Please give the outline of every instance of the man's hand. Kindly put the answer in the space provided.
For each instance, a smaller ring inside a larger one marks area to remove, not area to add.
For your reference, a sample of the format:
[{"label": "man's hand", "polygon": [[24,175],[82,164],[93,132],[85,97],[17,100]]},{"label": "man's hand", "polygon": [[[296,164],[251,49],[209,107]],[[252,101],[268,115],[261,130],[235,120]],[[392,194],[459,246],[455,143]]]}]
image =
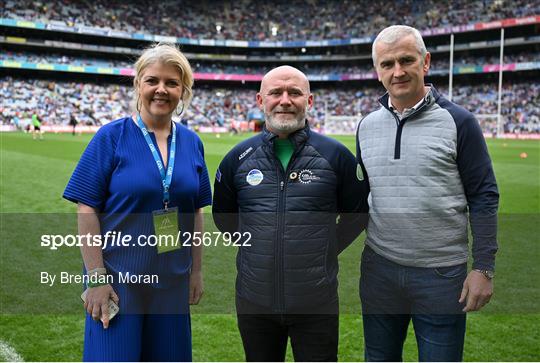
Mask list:
[{"label": "man's hand", "polygon": [[202,297],[204,290],[203,279],[201,271],[192,271],[190,275],[189,298],[189,305],[197,305]]},{"label": "man's hand", "polygon": [[459,301],[460,304],[466,301],[466,305],[463,310],[464,312],[477,311],[489,302],[493,293],[493,281],[487,278],[480,272],[473,270],[471,270],[464,282],[463,287]]}]

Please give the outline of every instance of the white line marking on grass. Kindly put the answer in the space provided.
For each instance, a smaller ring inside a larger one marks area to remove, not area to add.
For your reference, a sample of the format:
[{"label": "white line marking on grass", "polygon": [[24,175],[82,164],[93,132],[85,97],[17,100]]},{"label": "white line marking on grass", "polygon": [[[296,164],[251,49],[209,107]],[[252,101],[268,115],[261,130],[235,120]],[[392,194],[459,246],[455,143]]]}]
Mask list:
[{"label": "white line marking on grass", "polygon": [[8,362],[24,362],[23,358],[18,354],[14,348],[13,348],[7,343],[2,340],[0,340],[0,360],[2,360]]}]

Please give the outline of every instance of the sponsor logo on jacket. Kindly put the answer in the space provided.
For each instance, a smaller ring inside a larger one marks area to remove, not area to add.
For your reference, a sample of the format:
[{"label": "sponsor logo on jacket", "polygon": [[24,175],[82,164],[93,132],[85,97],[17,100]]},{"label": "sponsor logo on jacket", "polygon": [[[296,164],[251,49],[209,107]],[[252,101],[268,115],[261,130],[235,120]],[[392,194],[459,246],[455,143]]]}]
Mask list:
[{"label": "sponsor logo on jacket", "polygon": [[253,150],[253,147],[250,147],[242,153],[238,158],[239,162],[241,160]]},{"label": "sponsor logo on jacket", "polygon": [[253,186],[259,185],[262,181],[264,177],[262,172],[257,169],[253,169],[247,174],[246,179],[247,183]]},{"label": "sponsor logo on jacket", "polygon": [[298,175],[298,179],[301,183],[306,184],[308,184],[312,182],[320,179],[320,177],[316,176],[311,170],[305,169],[303,170],[301,170]]}]

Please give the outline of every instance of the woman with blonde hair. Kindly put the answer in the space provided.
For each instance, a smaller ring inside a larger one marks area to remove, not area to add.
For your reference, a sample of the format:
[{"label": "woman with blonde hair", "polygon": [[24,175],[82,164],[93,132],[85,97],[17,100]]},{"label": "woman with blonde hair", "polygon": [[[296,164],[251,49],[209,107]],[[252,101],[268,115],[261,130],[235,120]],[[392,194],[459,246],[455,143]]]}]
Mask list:
[{"label": "woman with blonde hair", "polygon": [[[81,249],[87,281],[84,302],[87,313],[86,318],[83,361],[191,361],[191,335],[189,304],[197,304],[203,292],[201,265],[201,247],[192,247],[185,243],[194,233],[202,230],[203,221],[202,208],[211,203],[211,192],[202,143],[196,134],[172,120],[173,114],[180,116],[189,105],[192,97],[193,74],[187,58],[173,45],[160,43],[145,50],[135,64],[134,90],[135,112],[132,116],[113,121],[100,128],[84,152],[64,192],[63,197],[78,204],[78,218],[79,234],[89,236],[88,241],[101,237],[101,246],[85,242]],[[180,236],[178,243],[156,243],[158,236]],[[115,311],[114,303],[120,308],[114,319],[109,314]],[[121,241],[113,236],[125,236]]]}]

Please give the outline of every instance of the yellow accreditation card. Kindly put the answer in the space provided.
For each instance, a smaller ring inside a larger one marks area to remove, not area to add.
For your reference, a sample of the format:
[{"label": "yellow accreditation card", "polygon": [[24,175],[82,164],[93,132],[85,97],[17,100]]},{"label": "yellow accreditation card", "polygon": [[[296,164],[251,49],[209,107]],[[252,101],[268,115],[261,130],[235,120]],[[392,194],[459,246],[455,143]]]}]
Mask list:
[{"label": "yellow accreditation card", "polygon": [[176,207],[153,211],[153,219],[155,234],[157,241],[157,248],[158,254],[172,251],[180,249],[182,244],[179,238],[180,234],[178,224],[178,208]]}]

